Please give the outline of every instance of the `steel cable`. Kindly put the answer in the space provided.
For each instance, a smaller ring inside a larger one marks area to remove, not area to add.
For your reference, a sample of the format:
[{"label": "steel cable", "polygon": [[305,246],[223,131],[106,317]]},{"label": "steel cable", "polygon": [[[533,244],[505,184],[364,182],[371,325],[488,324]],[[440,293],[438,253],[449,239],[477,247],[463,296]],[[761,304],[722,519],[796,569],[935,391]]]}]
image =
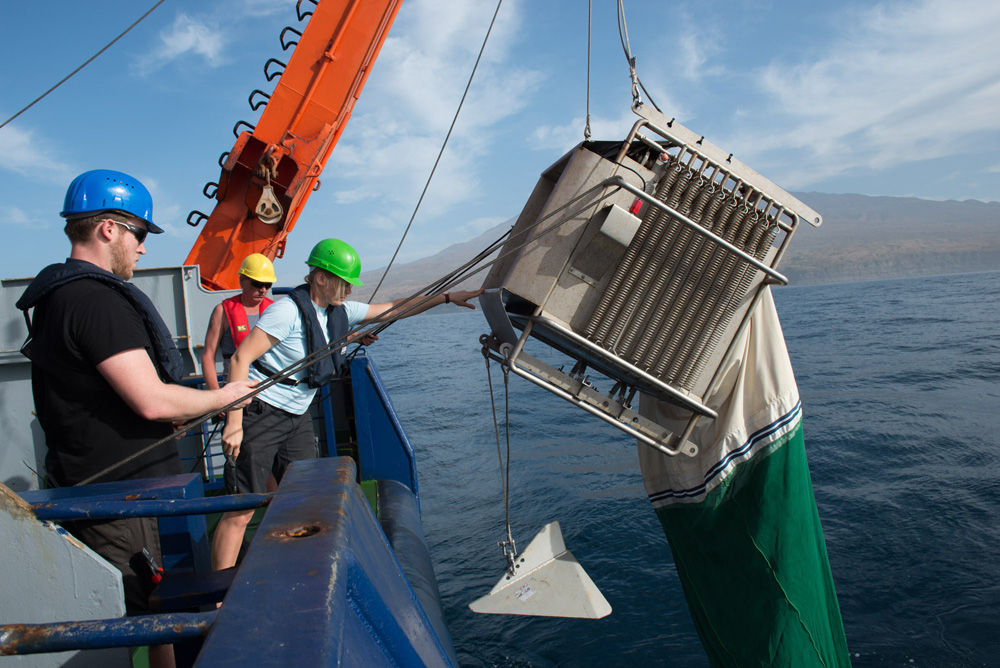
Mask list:
[{"label": "steel cable", "polygon": [[638,89],[641,89],[646,96],[650,103],[658,112],[662,112],[643,85],[636,71],[636,59],[631,52],[623,3],[623,0],[618,0],[618,24],[620,40],[629,65],[630,75],[634,82],[633,89],[633,103],[641,103],[638,94]]},{"label": "steel cable", "polygon": [[0,124],[0,128],[2,128],[43,99],[93,61],[128,33],[166,0],[159,0],[155,4],[133,23],[110,42],[69,74],[11,117]]},{"label": "steel cable", "polygon": [[[293,374],[333,354],[335,349],[349,343],[348,338],[355,335],[362,337],[367,334],[377,334],[399,319],[403,318],[435,296],[423,294],[436,287],[451,287],[481,272],[513,254],[519,252],[521,248],[554,231],[594,203],[588,201],[577,209],[569,212],[563,218],[488,262],[480,262],[498,249],[509,233],[505,234],[470,261],[415,293],[387,311],[374,327],[356,330],[321,348],[283,369],[259,384],[250,392],[229,404],[195,419],[179,428],[173,433],[149,445],[73,486],[89,484],[160,446],[183,437],[184,432],[199,426],[220,412],[225,412]],[[589,189],[530,225],[525,231],[530,231],[605,185],[600,184]],[[620,187],[616,187],[599,199],[605,199],[620,191]],[[392,311],[399,311],[394,317],[386,318]],[[352,357],[361,346],[359,345],[351,354]],[[399,310],[408,305],[407,309]]]},{"label": "steel cable", "polygon": [[440,150],[409,221],[389,263],[378,282],[368,302],[370,304],[383,283],[397,256],[413,223],[439,164],[463,106],[495,22],[503,0],[499,0],[489,27],[462,97]]},{"label": "steel cable", "polygon": [[591,139],[590,114],[590,94],[591,72],[591,48],[592,26],[592,0],[588,0],[588,19],[587,42],[587,66],[586,89],[586,120],[584,132],[584,139],[588,141]]}]

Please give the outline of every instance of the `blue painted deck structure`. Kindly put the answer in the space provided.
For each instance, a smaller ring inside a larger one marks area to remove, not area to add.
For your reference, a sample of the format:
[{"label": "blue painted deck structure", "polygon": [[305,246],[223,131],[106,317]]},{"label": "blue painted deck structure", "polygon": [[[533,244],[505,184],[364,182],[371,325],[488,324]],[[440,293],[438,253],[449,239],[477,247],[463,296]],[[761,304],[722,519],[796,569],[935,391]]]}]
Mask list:
[{"label": "blue painted deck structure", "polygon": [[[293,464],[274,495],[236,495],[206,499],[200,474],[28,492],[22,495],[39,517],[54,520],[86,517],[159,516],[165,575],[160,601],[167,613],[139,618],[44,625],[8,625],[0,628],[0,653],[27,653],[179,642],[178,665],[453,666],[458,664],[444,620],[438,589],[420,522],[416,470],[412,449],[372,363],[361,353],[351,363],[353,401],[341,402],[339,419],[336,392],[323,391],[319,414],[321,439],[332,456]],[[268,509],[240,568],[211,574],[204,513],[268,504]],[[371,480],[374,493],[367,499],[359,482]],[[224,604],[216,611],[214,601],[225,592]],[[353,457],[335,455],[338,448],[352,452]],[[192,606],[184,612],[175,611],[179,603]],[[337,435],[348,433],[346,448]],[[345,420],[356,428],[344,430]]]}]

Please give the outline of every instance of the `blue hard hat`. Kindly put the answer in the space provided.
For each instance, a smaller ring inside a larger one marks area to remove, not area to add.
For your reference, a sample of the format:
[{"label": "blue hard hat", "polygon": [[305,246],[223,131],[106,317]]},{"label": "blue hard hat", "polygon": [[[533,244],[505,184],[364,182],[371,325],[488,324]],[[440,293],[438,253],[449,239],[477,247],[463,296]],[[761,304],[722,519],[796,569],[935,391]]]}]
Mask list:
[{"label": "blue hard hat", "polygon": [[103,211],[119,211],[144,220],[150,233],[159,234],[164,231],[152,222],[152,197],[143,184],[133,177],[121,172],[110,170],[91,170],[76,177],[70,185],[65,196],[64,209],[60,215],[65,218],[77,218],[96,214]]}]

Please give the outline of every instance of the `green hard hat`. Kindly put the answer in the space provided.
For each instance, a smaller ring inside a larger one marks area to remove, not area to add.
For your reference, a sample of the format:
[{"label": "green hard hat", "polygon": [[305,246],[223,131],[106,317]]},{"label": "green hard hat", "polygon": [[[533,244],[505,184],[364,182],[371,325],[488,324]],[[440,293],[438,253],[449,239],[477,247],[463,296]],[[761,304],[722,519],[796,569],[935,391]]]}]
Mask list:
[{"label": "green hard hat", "polygon": [[356,251],[347,243],[338,239],[325,239],[316,244],[312,250],[305,264],[323,269],[345,280],[349,283],[356,286],[364,286],[360,279],[361,265],[360,259]]}]

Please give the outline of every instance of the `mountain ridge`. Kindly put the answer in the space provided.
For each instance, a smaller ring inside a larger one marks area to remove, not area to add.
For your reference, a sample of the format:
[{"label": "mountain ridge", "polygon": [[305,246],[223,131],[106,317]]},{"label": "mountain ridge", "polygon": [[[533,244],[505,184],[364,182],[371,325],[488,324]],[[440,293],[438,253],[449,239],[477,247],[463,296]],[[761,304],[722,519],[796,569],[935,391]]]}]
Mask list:
[{"label": "mountain ridge", "polygon": [[[1000,269],[1000,202],[927,200],[918,198],[806,192],[792,194],[824,216],[823,224],[817,229],[805,223],[799,227],[779,268],[794,286],[970,272]],[[513,225],[514,217],[469,240],[450,245],[433,255],[393,267],[377,296],[377,301],[386,301],[415,293],[471,259]],[[361,273],[366,286],[355,291],[353,298],[367,300],[385,267]],[[481,284],[486,275],[485,270],[454,288],[473,289]]]}]

